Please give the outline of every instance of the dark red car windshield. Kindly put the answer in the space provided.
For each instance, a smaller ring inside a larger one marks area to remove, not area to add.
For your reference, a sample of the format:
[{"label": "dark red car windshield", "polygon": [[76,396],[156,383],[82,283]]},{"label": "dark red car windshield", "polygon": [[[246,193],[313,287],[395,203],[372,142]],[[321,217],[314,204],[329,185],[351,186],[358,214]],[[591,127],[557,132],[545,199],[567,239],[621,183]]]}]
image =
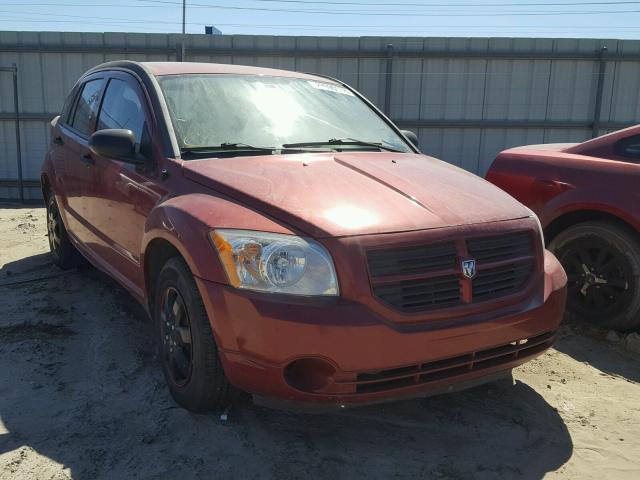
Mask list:
[{"label": "dark red car windshield", "polygon": [[279,148],[284,144],[292,144],[304,142],[322,142],[332,139],[351,138],[366,142],[379,143],[403,152],[412,151],[402,138],[373,110],[346,87],[332,83],[296,78],[252,75],[191,75],[160,76],[159,81],[167,102],[180,148],[199,148],[230,143],[240,143],[248,145]]}]

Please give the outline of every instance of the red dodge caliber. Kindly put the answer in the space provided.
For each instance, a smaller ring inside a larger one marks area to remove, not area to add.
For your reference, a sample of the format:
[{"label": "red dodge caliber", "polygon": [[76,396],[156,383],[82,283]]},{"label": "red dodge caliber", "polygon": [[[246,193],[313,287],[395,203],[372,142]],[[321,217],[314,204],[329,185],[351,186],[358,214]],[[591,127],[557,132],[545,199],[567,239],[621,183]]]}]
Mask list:
[{"label": "red dodge caliber", "polygon": [[51,146],[45,158],[41,180],[48,211],[49,240],[53,256],[62,269],[76,266],[82,257],[117,280],[146,306],[155,323],[163,371],[174,399],[192,412],[226,406],[238,390],[250,392],[258,402],[294,406],[347,406],[445,392],[499,378],[551,346],[564,309],[566,276],[556,258],[544,248],[537,216],[507,194],[476,176],[418,152],[416,134],[399,130],[365,98],[345,84],[326,77],[252,67],[190,63],[140,63],[121,61],[101,65],[87,72],[72,89],[61,114],[51,124]]}]

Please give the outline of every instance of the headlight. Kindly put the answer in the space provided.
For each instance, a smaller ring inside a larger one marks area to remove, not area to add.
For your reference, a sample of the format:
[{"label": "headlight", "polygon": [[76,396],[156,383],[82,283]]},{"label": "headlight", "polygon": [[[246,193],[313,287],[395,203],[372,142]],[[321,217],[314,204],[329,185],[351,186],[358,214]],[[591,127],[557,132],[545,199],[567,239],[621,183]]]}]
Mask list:
[{"label": "headlight", "polygon": [[243,230],[219,229],[209,233],[227,274],[230,284],[237,288],[268,292],[310,296],[337,296],[339,292],[337,279],[332,259],[324,247],[313,240],[295,236]]}]

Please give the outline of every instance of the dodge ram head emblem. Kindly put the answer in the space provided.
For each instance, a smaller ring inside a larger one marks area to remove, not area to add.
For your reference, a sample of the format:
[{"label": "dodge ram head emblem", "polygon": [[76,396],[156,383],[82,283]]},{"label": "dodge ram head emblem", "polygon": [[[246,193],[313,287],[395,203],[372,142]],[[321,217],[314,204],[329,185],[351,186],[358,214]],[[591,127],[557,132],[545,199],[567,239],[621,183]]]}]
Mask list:
[{"label": "dodge ram head emblem", "polygon": [[462,270],[463,276],[470,279],[474,277],[476,274],[476,261],[472,259],[467,259],[469,260],[462,260]]}]

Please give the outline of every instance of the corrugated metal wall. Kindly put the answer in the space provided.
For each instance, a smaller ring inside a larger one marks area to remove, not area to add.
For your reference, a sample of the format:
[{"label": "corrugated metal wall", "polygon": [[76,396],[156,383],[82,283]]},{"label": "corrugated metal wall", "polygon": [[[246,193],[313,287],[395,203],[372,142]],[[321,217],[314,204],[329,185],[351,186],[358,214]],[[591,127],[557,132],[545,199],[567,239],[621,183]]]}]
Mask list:
[{"label": "corrugated metal wall", "polygon": [[[603,39],[514,39],[460,38],[217,36],[189,35],[186,52],[187,61],[231,63],[288,69],[334,76],[357,88],[401,126],[418,132],[423,152],[446,160],[480,175],[484,174],[498,151],[511,146],[534,143],[581,141],[593,135],[636,123],[640,120],[640,42]],[[151,60],[177,60],[180,54],[180,36],[171,34],[20,32],[0,32],[0,68],[16,65],[21,116],[23,177],[30,181],[38,179],[40,165],[48,143],[48,120],[60,110],[66,94],[80,75],[94,65],[116,59]],[[0,72],[0,198],[17,198],[17,170],[12,72]],[[27,198],[37,198],[40,192],[28,181]]]}]

